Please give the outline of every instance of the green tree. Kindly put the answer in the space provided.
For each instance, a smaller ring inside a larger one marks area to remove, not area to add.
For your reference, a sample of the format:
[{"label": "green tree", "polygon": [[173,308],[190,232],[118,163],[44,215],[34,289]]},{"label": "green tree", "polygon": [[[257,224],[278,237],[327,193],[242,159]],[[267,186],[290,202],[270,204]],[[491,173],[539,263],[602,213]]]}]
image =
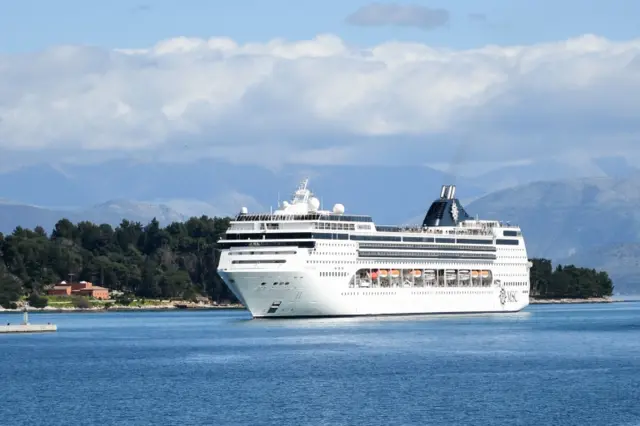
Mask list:
[{"label": "green tree", "polygon": [[531,288],[530,293],[532,297],[545,298],[584,298],[610,296],[612,295],[614,286],[612,281],[606,272],[593,269],[577,267],[573,265],[557,265],[554,271],[550,260],[536,258],[531,260],[533,264],[530,273]]},{"label": "green tree", "polygon": [[35,308],[43,308],[47,306],[48,304],[48,299],[45,297],[40,296],[36,293],[32,293],[29,297],[28,299],[29,305]]},{"label": "green tree", "polygon": [[16,306],[15,302],[18,301],[23,294],[24,290],[23,289],[21,280],[17,277],[9,272],[4,264],[0,262],[0,306],[1,306],[7,309],[15,308]]},{"label": "green tree", "polygon": [[212,218],[203,216],[192,218],[183,223],[175,222],[163,228],[155,218],[144,227],[141,223],[124,220],[116,227],[84,221],[75,224],[65,218],[57,222],[49,237],[41,226],[31,230],[19,227],[9,235],[0,234],[0,297],[5,304],[13,303],[25,294],[43,294],[49,288],[62,280],[86,280],[113,290],[119,290],[128,295],[123,300],[133,297],[153,297],[192,298],[198,295],[206,295],[218,301],[236,301],[216,272],[218,261],[217,242],[229,226],[229,218]]}]

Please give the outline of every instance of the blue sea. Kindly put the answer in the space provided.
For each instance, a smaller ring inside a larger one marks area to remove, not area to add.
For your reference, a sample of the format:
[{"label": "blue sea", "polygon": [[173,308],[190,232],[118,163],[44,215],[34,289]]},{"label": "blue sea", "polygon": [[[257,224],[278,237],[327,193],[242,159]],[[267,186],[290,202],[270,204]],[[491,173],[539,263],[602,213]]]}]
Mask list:
[{"label": "blue sea", "polygon": [[[31,323],[56,322],[60,331],[50,334],[0,335],[0,425],[333,425],[640,425],[640,302],[584,305],[536,305],[514,315],[443,316],[290,320],[252,320],[246,311],[205,311],[31,314]],[[20,314],[0,314],[1,323],[21,321]]]}]

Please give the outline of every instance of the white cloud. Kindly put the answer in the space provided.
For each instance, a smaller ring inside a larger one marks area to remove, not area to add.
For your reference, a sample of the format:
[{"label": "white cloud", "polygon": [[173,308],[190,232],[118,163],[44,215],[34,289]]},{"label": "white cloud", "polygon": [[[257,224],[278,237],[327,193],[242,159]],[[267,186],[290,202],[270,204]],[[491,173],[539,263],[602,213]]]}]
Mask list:
[{"label": "white cloud", "polygon": [[589,35],[561,42],[524,46],[495,46],[459,51],[434,48],[423,44],[391,42],[367,48],[356,48],[331,35],[321,35],[312,40],[240,44],[228,38],[165,40],[148,49],[105,49],[64,45],[32,54],[0,56],[0,154],[11,161],[72,154],[76,161],[88,156],[146,155],[165,156],[215,155],[235,161],[270,163],[359,162],[404,161],[415,164],[455,161],[508,161],[557,155],[581,156],[608,153],[638,154],[640,125],[640,40],[616,42]]}]

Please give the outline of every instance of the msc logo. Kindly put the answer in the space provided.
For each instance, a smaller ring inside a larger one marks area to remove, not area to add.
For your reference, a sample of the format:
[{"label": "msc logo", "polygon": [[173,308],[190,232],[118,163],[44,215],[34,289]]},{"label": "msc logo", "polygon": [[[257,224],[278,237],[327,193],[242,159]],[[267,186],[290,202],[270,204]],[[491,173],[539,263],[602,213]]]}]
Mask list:
[{"label": "msc logo", "polygon": [[503,306],[506,302],[513,303],[517,302],[517,295],[516,291],[507,291],[503,288],[502,288],[499,296],[500,302]]}]

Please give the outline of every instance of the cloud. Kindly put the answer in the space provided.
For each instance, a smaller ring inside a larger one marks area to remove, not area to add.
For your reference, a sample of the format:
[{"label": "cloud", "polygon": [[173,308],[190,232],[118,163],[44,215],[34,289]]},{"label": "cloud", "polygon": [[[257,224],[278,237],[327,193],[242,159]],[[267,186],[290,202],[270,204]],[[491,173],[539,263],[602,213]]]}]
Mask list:
[{"label": "cloud", "polygon": [[482,161],[496,163],[553,156],[577,158],[620,154],[637,159],[640,149],[640,40],[616,42],[590,35],[559,42],[522,46],[491,46],[469,50],[438,49],[424,44],[390,42],[366,48],[355,48],[334,35],[322,35],[310,40],[240,44],[228,38],[178,38],[162,41],[146,49],[106,49],[82,46],[59,46],[36,53],[0,56],[0,168],[43,160],[92,161],[123,157],[182,160],[212,156],[240,163],[253,163],[273,167],[288,163],[413,164]]},{"label": "cloud", "polygon": [[442,9],[432,9],[427,7],[415,5],[385,4],[377,3],[373,3],[362,7],[347,17],[347,23],[358,26],[385,26],[389,25],[393,26],[414,27],[429,30],[446,25],[449,20],[449,11]]}]

